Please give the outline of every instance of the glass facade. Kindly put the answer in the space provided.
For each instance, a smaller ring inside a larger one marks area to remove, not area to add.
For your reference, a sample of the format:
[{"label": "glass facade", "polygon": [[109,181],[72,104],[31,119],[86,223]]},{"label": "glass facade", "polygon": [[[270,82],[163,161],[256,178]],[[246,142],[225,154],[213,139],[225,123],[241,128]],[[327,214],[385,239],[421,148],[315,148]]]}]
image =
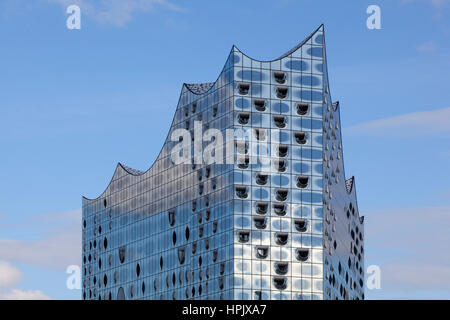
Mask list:
[{"label": "glass facade", "polygon": [[[332,103],[329,93],[323,25],[303,42],[275,61],[252,60],[234,46],[217,80],[212,83],[184,85],[168,136],[157,159],[149,170],[142,172],[119,164],[107,189],[96,199],[83,198],[83,291],[83,299],[357,299],[364,298],[363,289],[363,221],[358,212],[353,178],[345,180],[338,103]],[[185,160],[181,163],[174,161],[174,151]],[[178,151],[180,145],[187,147]]]}]

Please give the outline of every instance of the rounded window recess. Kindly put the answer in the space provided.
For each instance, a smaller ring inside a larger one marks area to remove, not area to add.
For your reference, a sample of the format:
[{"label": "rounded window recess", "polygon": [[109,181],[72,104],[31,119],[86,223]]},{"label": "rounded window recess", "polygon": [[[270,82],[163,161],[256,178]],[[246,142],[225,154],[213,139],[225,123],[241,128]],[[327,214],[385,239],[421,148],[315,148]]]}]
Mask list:
[{"label": "rounded window recess", "polygon": [[275,232],[275,239],[277,244],[280,245],[286,245],[288,241],[288,233],[277,232],[276,234]]},{"label": "rounded window recess", "polygon": [[106,251],[108,244],[108,242],[106,236],[104,239],[103,245],[104,243],[104,248]]},{"label": "rounded window recess", "polygon": [[215,233],[217,232],[218,226],[218,222],[216,221],[214,221],[212,225],[212,232]]},{"label": "rounded window recess", "polygon": [[239,242],[243,243],[247,243],[249,241],[250,235],[250,233],[251,232],[242,230],[238,232]]},{"label": "rounded window recess", "polygon": [[130,288],[130,297],[133,298],[134,296],[134,285],[131,285]]},{"label": "rounded window recess", "polygon": [[186,253],[185,247],[179,247],[178,250],[178,258],[180,265],[183,265],[185,261],[185,257]]},{"label": "rounded window recess", "polygon": [[285,277],[274,277],[273,279],[273,283],[276,289],[281,290],[283,290],[287,288],[287,278]]},{"label": "rounded window recess", "polygon": [[268,180],[268,175],[266,174],[261,173],[257,173],[256,176],[256,183],[259,185],[263,185],[267,184]]},{"label": "rounded window recess", "polygon": [[213,251],[212,258],[213,262],[216,262],[218,257],[218,251],[217,249]]},{"label": "rounded window recess", "polygon": [[197,104],[198,103],[194,102],[192,104],[192,113],[195,113],[197,108]]},{"label": "rounded window recess", "polygon": [[265,229],[267,226],[267,219],[265,217],[261,217],[255,216],[254,219],[254,223],[256,228],[259,229]]},{"label": "rounded window recess", "polygon": [[266,202],[257,202],[256,205],[256,213],[262,215],[266,214],[268,210],[269,204]]},{"label": "rounded window recess", "polygon": [[157,290],[158,292],[158,280],[156,279],[154,279],[153,285],[155,293]]},{"label": "rounded window recess", "polygon": [[103,282],[105,287],[107,286],[108,280],[106,273],[104,276]]},{"label": "rounded window recess", "polygon": [[284,86],[277,86],[276,89],[276,94],[277,98],[282,99],[286,98],[288,93],[288,87]]},{"label": "rounded window recess", "polygon": [[255,109],[260,112],[264,112],[266,109],[266,100],[264,99],[254,99],[254,101]]},{"label": "rounded window recess", "polygon": [[172,238],[173,245],[176,245],[177,238],[176,233],[176,231],[173,231]]},{"label": "rounded window recess", "polygon": [[202,257],[200,256],[198,260],[198,266],[201,267],[202,265]]},{"label": "rounded window recess", "polygon": [[244,199],[248,197],[247,187],[243,186],[236,186],[236,194],[239,198]]},{"label": "rounded window recess", "polygon": [[307,229],[307,220],[305,219],[295,219],[294,221],[295,229],[300,232],[305,232]]},{"label": "rounded window recess", "polygon": [[124,263],[125,259],[125,255],[126,251],[125,246],[123,246],[118,249],[119,251],[119,259],[120,263]]},{"label": "rounded window recess", "polygon": [[274,160],[274,164],[275,168],[278,172],[285,172],[287,167],[287,162],[286,160],[278,159],[276,160]]},{"label": "rounded window recess", "polygon": [[297,249],[296,252],[296,259],[303,262],[308,260],[309,254],[309,249]]},{"label": "rounded window recess", "polygon": [[145,288],[146,290],[145,283],[143,282],[141,287],[142,293],[143,294],[145,294]]},{"label": "rounded window recess", "polygon": [[109,266],[112,266],[112,256],[110,253],[108,260]]},{"label": "rounded window recess", "polygon": [[118,281],[118,273],[116,270],[114,273],[114,283],[117,283]]},{"label": "rounded window recess", "polygon": [[212,113],[213,117],[216,117],[218,112],[218,105],[214,105],[212,109]]},{"label": "rounded window recess", "polygon": [[219,274],[222,275],[224,274],[225,270],[225,263],[221,263],[219,266]]},{"label": "rounded window recess", "polygon": [[99,257],[99,261],[98,264],[100,270],[102,266],[102,264],[101,257],[100,259]]},{"label": "rounded window recess", "polygon": [[161,255],[160,260],[160,268],[162,271],[163,267],[163,259]]},{"label": "rounded window recess", "polygon": [[309,104],[304,102],[298,102],[296,106],[297,114],[300,115],[306,115],[308,112],[309,108]]},{"label": "rounded window recess", "polygon": [[209,221],[211,214],[210,208],[209,210],[208,208],[205,212],[205,217],[206,221]]},{"label": "rounded window recess", "polygon": [[199,224],[201,224],[203,220],[202,221],[203,217],[202,219],[202,213],[199,213],[197,217],[199,217],[197,219]]},{"label": "rounded window recess", "polygon": [[266,137],[266,133],[264,129],[255,129],[255,136],[258,141],[265,141]]},{"label": "rounded window recess", "polygon": [[190,234],[190,232],[189,227],[186,227],[185,232],[185,236],[186,240],[189,240]]},{"label": "rounded window recess", "polygon": [[308,186],[309,178],[308,176],[300,175],[301,176],[297,176],[297,182],[296,184],[298,188],[306,188]]},{"label": "rounded window recess", "polygon": [[120,287],[118,290],[117,296],[117,300],[125,300],[125,293],[123,287]]},{"label": "rounded window recess", "polygon": [[206,250],[209,250],[210,246],[209,239],[205,239],[204,241],[204,245]]},{"label": "rounded window recess", "polygon": [[256,249],[256,257],[260,259],[264,259],[268,257],[269,252],[269,248],[266,246],[257,246]]},{"label": "rounded window recess", "polygon": [[286,210],[287,212],[286,205],[284,204],[274,204],[273,207],[275,214],[279,215],[277,216],[282,216],[286,215]]},{"label": "rounded window recess", "polygon": [[286,275],[288,272],[288,266],[289,266],[287,262],[276,262],[275,265],[275,272],[280,275]]},{"label": "rounded window recess", "polygon": [[238,160],[238,165],[239,169],[245,170],[246,169],[249,167],[249,157],[247,156],[243,157],[238,157],[237,162]]},{"label": "rounded window recess", "polygon": [[86,228],[87,224],[85,219],[83,222],[83,227]]},{"label": "rounded window recess", "polygon": [[107,201],[105,198],[103,202],[105,209],[107,206]]},{"label": "rounded window recess", "polygon": [[286,201],[288,197],[288,189],[277,189],[276,192],[276,197],[277,201]]},{"label": "rounded window recess", "polygon": [[195,212],[197,207],[197,205],[196,201],[193,201],[192,204],[192,212]]},{"label": "rounded window recess", "polygon": [[288,149],[289,149],[287,145],[279,145],[278,148],[278,156],[282,158],[286,157],[288,153]]},{"label": "rounded window recess", "polygon": [[221,276],[218,280],[219,289],[222,290],[224,289],[224,280]]},{"label": "rounded window recess", "polygon": [[194,242],[192,244],[192,254],[195,254],[197,250],[197,244],[198,243]]},{"label": "rounded window recess", "polygon": [[198,235],[200,238],[203,237],[204,231],[204,227],[202,226],[200,226],[198,231]]},{"label": "rounded window recess", "polygon": [[286,127],[286,123],[287,121],[285,116],[278,115],[274,115],[273,118],[274,122],[277,127],[281,129]]},{"label": "rounded window recess", "polygon": [[175,216],[175,211],[169,211],[168,214],[169,225],[172,226],[174,226],[176,221]]},{"label": "rounded window recess", "polygon": [[94,248],[96,248],[97,244],[96,240],[94,240],[93,245]]},{"label": "rounded window recess", "polygon": [[172,284],[175,285],[176,283],[176,276],[174,272],[172,275]]},{"label": "rounded window recess", "polygon": [[138,263],[136,266],[136,273],[137,277],[139,277],[141,272],[140,264]]},{"label": "rounded window recess", "polygon": [[249,93],[250,85],[249,83],[244,83],[242,82],[238,84],[238,90],[240,95],[247,95]]},{"label": "rounded window recess", "polygon": [[239,124],[244,125],[248,124],[250,116],[250,114],[248,113],[244,113],[240,112],[242,113],[238,113],[238,120]]},{"label": "rounded window recess", "polygon": [[298,144],[302,145],[306,144],[307,140],[306,142],[306,134],[307,133],[303,132],[297,131],[299,132],[295,132],[294,135],[295,140]]},{"label": "rounded window recess", "polygon": [[281,84],[285,83],[286,79],[286,73],[281,71],[274,71],[273,73],[274,79],[277,83]]}]

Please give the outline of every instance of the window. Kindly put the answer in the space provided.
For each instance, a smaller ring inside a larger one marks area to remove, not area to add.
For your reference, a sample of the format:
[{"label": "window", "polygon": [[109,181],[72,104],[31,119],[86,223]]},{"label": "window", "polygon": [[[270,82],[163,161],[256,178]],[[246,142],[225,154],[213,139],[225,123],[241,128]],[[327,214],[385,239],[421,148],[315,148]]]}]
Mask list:
[{"label": "window", "polygon": [[201,225],[198,230],[198,235],[200,238],[203,237],[204,229],[203,225],[202,227]]},{"label": "window", "polygon": [[278,148],[278,156],[282,158],[286,157],[288,153],[288,146],[286,145],[279,145]]},{"label": "window", "polygon": [[218,249],[214,250],[212,254],[212,258],[213,262],[216,262],[218,257],[218,250],[216,250]]},{"label": "window", "polygon": [[254,99],[254,101],[255,109],[260,112],[264,112],[266,109],[266,100],[264,99]]},{"label": "window", "polygon": [[264,129],[255,129],[255,136],[258,141],[265,141],[266,137],[266,134]]},{"label": "window", "polygon": [[261,173],[257,173],[256,176],[256,183],[259,185],[265,185],[267,183],[268,179],[268,175],[266,174]]},{"label": "window", "polygon": [[286,73],[281,71],[274,71],[273,73],[274,79],[277,83],[282,84],[284,84],[286,81]]},{"label": "window", "polygon": [[242,83],[238,83],[238,90],[240,95],[247,95],[249,91],[250,87],[250,84],[248,83],[240,82]]},{"label": "window", "polygon": [[214,221],[212,225],[212,232],[215,233],[217,232],[218,226],[218,222],[216,221]]},{"label": "window", "polygon": [[239,124],[244,125],[248,124],[250,116],[250,114],[249,113],[245,113],[241,112],[242,113],[238,113],[238,120]]},{"label": "window", "polygon": [[216,106],[215,104],[212,109],[212,116],[215,117],[217,116],[218,108],[217,104]]},{"label": "window", "polygon": [[279,99],[283,99],[287,97],[288,91],[288,87],[284,86],[277,86],[276,89],[276,95]]},{"label": "window", "polygon": [[161,255],[160,260],[160,268],[162,271],[163,265],[163,259]]},{"label": "window", "polygon": [[108,242],[106,236],[104,239],[104,248],[106,251],[108,244]]},{"label": "window", "polygon": [[302,102],[298,102],[296,106],[297,114],[300,115],[306,115],[308,113],[309,107],[308,103]]},{"label": "window", "polygon": [[276,262],[275,265],[275,272],[280,275],[286,275],[288,272],[288,263],[286,262]]},{"label": "window", "polygon": [[138,278],[140,275],[141,270],[140,265],[141,264],[137,263],[136,268],[136,274]]},{"label": "window", "polygon": [[268,209],[268,203],[266,202],[260,202],[256,203],[256,210],[257,214],[259,214],[263,215],[267,213]]},{"label": "window", "polygon": [[259,217],[257,215],[254,219],[255,227],[258,229],[265,229],[267,225],[267,219],[263,217]]},{"label": "window", "polygon": [[287,167],[287,161],[282,159],[277,159],[275,160],[274,161],[274,165],[277,171],[281,172],[285,172]]},{"label": "window", "polygon": [[185,237],[187,241],[189,240],[190,232],[189,227],[186,227],[185,232]]},{"label": "window", "polygon": [[277,189],[276,192],[276,197],[277,201],[286,201],[288,197],[288,189]]},{"label": "window", "polygon": [[192,254],[195,254],[197,249],[197,244],[198,243],[194,242],[192,244]]},{"label": "window", "polygon": [[119,259],[120,263],[124,263],[125,259],[125,250],[126,252],[125,246],[123,246],[119,248]]},{"label": "window", "polygon": [[192,113],[195,113],[197,108],[197,104],[198,103],[194,102],[192,104]]},{"label": "window", "polygon": [[249,163],[250,161],[248,156],[243,156],[245,157],[239,156],[237,160],[238,161],[238,165],[239,169],[245,170],[246,169],[249,167]]},{"label": "window", "polygon": [[123,287],[120,287],[118,290],[117,296],[117,300],[125,300],[125,295]]},{"label": "window", "polygon": [[309,249],[297,249],[296,252],[296,259],[299,261],[303,261],[301,262],[307,261],[307,260],[309,256]]},{"label": "window", "polygon": [[286,205],[284,204],[274,204],[273,207],[274,211],[278,216],[282,216],[286,215]]},{"label": "window", "polygon": [[288,241],[288,233],[280,232],[276,232],[275,235],[275,240],[278,245],[286,245]]},{"label": "window", "polygon": [[256,249],[256,257],[260,259],[264,259],[268,257],[269,252],[269,248],[266,246],[257,246]]},{"label": "window", "polygon": [[295,229],[300,232],[305,232],[307,229],[307,220],[305,219],[295,219],[294,221]]},{"label": "window", "polygon": [[302,145],[306,144],[306,133],[304,132],[295,132],[294,135],[295,140],[298,144]]},{"label": "window", "polygon": [[296,184],[298,188],[306,188],[308,186],[309,178],[308,176],[300,175],[298,176],[297,177],[297,184]]},{"label": "window", "polygon": [[173,245],[176,245],[177,238],[176,233],[176,231],[173,231],[172,238]]},{"label": "window", "polygon": [[220,275],[223,275],[225,271],[225,263],[221,263],[219,266],[219,271]]},{"label": "window", "polygon": [[248,242],[249,241],[250,233],[251,232],[247,231],[242,230],[238,232],[239,242],[244,243]]},{"label": "window", "polygon": [[286,121],[287,123],[286,117],[278,115],[274,115],[273,118],[274,122],[277,127],[281,129],[286,127]]},{"label": "window", "polygon": [[285,277],[274,277],[273,279],[273,283],[276,289],[281,290],[283,290],[287,288],[287,278]]},{"label": "window", "polygon": [[236,186],[236,194],[239,198],[244,199],[248,197],[248,194],[247,187],[243,186]]}]

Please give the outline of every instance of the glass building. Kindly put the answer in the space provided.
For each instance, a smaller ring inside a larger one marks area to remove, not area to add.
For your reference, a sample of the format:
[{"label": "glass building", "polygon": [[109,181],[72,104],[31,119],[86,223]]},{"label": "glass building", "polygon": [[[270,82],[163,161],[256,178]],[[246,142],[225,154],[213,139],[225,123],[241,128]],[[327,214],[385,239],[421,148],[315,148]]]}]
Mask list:
[{"label": "glass building", "polygon": [[276,60],[262,61],[249,58],[234,45],[216,82],[197,84],[184,84],[168,135],[159,155],[151,167],[144,172],[119,164],[106,190],[96,199],[83,198],[82,219],[83,299],[299,299],[364,299],[364,242],[363,219],[358,212],[354,178],[345,179],[341,133],[339,103],[331,101],[327,69],[324,30],[323,24],[305,40]]}]

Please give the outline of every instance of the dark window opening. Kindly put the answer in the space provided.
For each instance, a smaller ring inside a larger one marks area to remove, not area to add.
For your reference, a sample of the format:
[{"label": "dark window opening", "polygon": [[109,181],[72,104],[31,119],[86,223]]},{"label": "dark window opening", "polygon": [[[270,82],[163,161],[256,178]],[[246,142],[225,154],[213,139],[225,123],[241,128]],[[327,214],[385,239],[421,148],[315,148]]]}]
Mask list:
[{"label": "dark window opening", "polygon": [[309,178],[308,176],[300,175],[301,176],[297,176],[297,187],[300,188],[306,188],[308,186]]},{"label": "dark window opening", "polygon": [[262,292],[260,291],[255,291],[255,300],[262,300]]},{"label": "dark window opening", "polygon": [[168,214],[169,225],[172,226],[174,226],[176,221],[175,216],[175,211],[169,211]]},{"label": "dark window opening", "polygon": [[303,262],[307,260],[309,256],[309,249],[297,249],[296,252],[296,259]]},{"label": "dark window opening", "polygon": [[255,135],[257,140],[260,141],[264,141],[266,137],[265,130],[263,129],[255,129]]},{"label": "dark window opening", "polygon": [[282,158],[286,157],[288,153],[288,146],[286,145],[279,145],[278,148],[278,156]]},{"label": "dark window opening", "polygon": [[218,251],[217,249],[213,251],[212,258],[213,262],[216,262],[218,257]]},{"label": "dark window opening", "polygon": [[267,219],[263,217],[259,217],[257,215],[254,219],[255,227],[258,229],[265,229],[267,226]]},{"label": "dark window opening", "polygon": [[248,194],[247,187],[243,186],[237,186],[236,189],[236,194],[239,198],[244,199],[248,197]]},{"label": "dark window opening", "polygon": [[242,95],[247,95],[249,91],[250,87],[250,84],[248,83],[239,83],[238,86],[239,94]]},{"label": "dark window opening", "polygon": [[276,262],[275,265],[275,272],[280,275],[286,275],[288,272],[288,263],[286,262]]},{"label": "dark window opening", "polygon": [[288,87],[283,86],[279,86],[277,87],[276,88],[276,95],[279,99],[283,99],[287,97],[288,91]]},{"label": "dark window opening", "polygon": [[238,120],[239,124],[244,125],[248,124],[250,116],[250,114],[248,113],[238,113]]},{"label": "dark window opening", "polygon": [[254,99],[254,102],[255,108],[257,111],[264,112],[266,109],[266,100],[264,99]]},{"label": "dark window opening", "polygon": [[160,260],[160,268],[162,271],[163,267],[163,259],[161,255]]},{"label": "dark window opening", "polygon": [[198,103],[194,102],[192,104],[192,113],[195,113],[197,108],[197,104]]},{"label": "dark window opening", "polygon": [[198,243],[194,242],[192,244],[192,254],[195,254],[197,250],[197,244]]},{"label": "dark window opening", "polygon": [[275,214],[279,215],[277,216],[282,216],[286,215],[286,205],[284,204],[274,204],[273,207]]},{"label": "dark window opening", "polygon": [[105,198],[103,202],[105,209],[107,206],[107,201]]},{"label": "dark window opening", "polygon": [[208,250],[209,250],[210,246],[210,244],[209,239],[205,239],[204,241],[205,245],[205,249]]},{"label": "dark window opening", "polygon": [[274,160],[274,164],[277,171],[280,172],[285,172],[287,167],[287,161],[280,159],[276,159],[278,160]]},{"label": "dark window opening", "polygon": [[207,209],[205,212],[205,217],[206,221],[209,221],[211,214],[210,209]]},{"label": "dark window opening", "polygon": [[198,235],[200,238],[203,237],[204,231],[204,227],[202,226],[200,226],[198,230]]},{"label": "dark window opening", "polygon": [[287,288],[287,278],[283,277],[274,277],[273,280],[274,286],[279,290],[283,290]]},{"label": "dark window opening", "polygon": [[197,207],[197,205],[196,201],[193,201],[192,204],[192,212],[195,212]]},{"label": "dark window opening", "polygon": [[277,201],[286,201],[288,197],[288,190],[286,189],[277,189],[276,192],[276,197]]},{"label": "dark window opening", "polygon": [[217,232],[218,226],[218,222],[216,221],[214,221],[212,225],[212,232],[215,233]]},{"label": "dark window opening", "polygon": [[136,273],[137,277],[139,277],[141,272],[141,268],[139,262],[136,266]]},{"label": "dark window opening", "polygon": [[281,232],[277,232],[276,234],[275,232],[276,243],[279,245],[286,245],[288,241],[288,233]]},{"label": "dark window opening", "polygon": [[273,74],[274,78],[277,83],[281,84],[285,83],[286,79],[286,73],[281,71],[274,71]]},{"label": "dark window opening", "polygon": [[104,248],[106,251],[108,244],[108,242],[106,236],[104,239]]},{"label": "dark window opening", "polygon": [[306,115],[308,113],[309,107],[308,103],[302,102],[298,102],[296,107],[298,116],[299,115]]},{"label": "dark window opening", "polygon": [[145,283],[143,282],[141,287],[142,293],[143,294],[145,294]]},{"label": "dark window opening", "polygon": [[303,145],[306,144],[306,133],[304,132],[295,132],[294,135],[295,141],[299,144]]},{"label": "dark window opening", "polygon": [[119,259],[120,263],[124,263],[125,259],[125,255],[126,251],[125,246],[123,246],[119,248]]},{"label": "dark window opening", "polygon": [[172,238],[173,245],[176,245],[177,238],[176,233],[177,232],[173,231]]},{"label": "dark window opening", "polygon": [[256,212],[261,215],[263,215],[267,213],[269,204],[265,202],[259,202],[257,203],[256,204]]},{"label": "dark window opening", "polygon": [[286,127],[286,121],[287,123],[286,117],[278,115],[276,115],[272,117],[276,126],[281,129]]},{"label": "dark window opening", "polygon": [[198,266],[201,267],[202,265],[202,257],[200,256],[198,260]]},{"label": "dark window opening", "polygon": [[186,240],[189,240],[190,232],[189,227],[186,227],[185,232],[185,236]]},{"label": "dark window opening", "polygon": [[244,243],[248,242],[249,241],[250,233],[249,231],[245,231],[241,230],[243,231],[239,231],[238,236],[239,234],[239,242]]},{"label": "dark window opening", "polygon": [[219,271],[220,275],[223,275],[225,271],[225,263],[221,263],[219,266]]},{"label": "dark window opening", "polygon": [[250,160],[248,156],[244,156],[246,157],[238,157],[238,167],[243,170],[248,169]]},{"label": "dark window opening", "polygon": [[219,289],[222,290],[224,289],[224,280],[221,276],[218,280]]},{"label": "dark window opening", "polygon": [[257,258],[262,259],[264,259],[268,257],[269,252],[269,248],[266,246],[257,246],[256,249],[256,254]]},{"label": "dark window opening", "polygon": [[216,105],[214,105],[212,109],[212,113],[213,117],[216,117],[217,115],[218,110],[218,106]]},{"label": "dark window opening", "polygon": [[266,174],[261,173],[257,173],[256,176],[256,183],[259,185],[265,185],[267,183],[268,179],[268,175]]},{"label": "dark window opening", "polygon": [[295,229],[300,232],[305,232],[307,229],[307,220],[305,219],[298,219],[294,220]]}]

